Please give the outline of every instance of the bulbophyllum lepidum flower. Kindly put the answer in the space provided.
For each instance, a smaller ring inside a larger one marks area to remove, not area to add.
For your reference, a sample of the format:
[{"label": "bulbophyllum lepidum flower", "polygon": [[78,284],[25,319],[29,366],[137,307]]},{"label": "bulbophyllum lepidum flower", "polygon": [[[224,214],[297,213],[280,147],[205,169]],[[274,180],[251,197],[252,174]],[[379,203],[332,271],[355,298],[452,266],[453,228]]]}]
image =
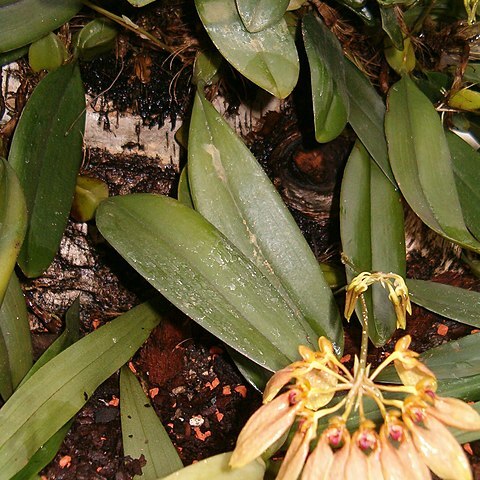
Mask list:
[{"label": "bulbophyllum lepidum flower", "polygon": [[[437,396],[437,383],[434,373],[421,362],[417,353],[409,349],[411,339],[408,335],[397,341],[393,353],[374,369],[366,362],[368,335],[368,315],[363,315],[361,357],[355,359],[352,373],[336,358],[331,341],[321,336],[317,352],[301,345],[299,352],[302,359],[275,373],[267,384],[264,394],[264,404],[249,420],[239,435],[230,463],[232,468],[242,467],[269,449],[274,450],[281,446],[290,430],[293,434],[276,479],[283,480],[431,480],[431,471],[443,480],[472,480],[472,474],[464,451],[447,427],[469,430],[480,430],[480,415],[462,400]],[[391,287],[401,308],[396,315],[404,316],[410,305],[405,284],[389,273],[387,280],[395,280]],[[362,279],[351,281],[360,289],[355,293],[355,287],[347,291],[347,306],[351,314],[370,279],[363,274]],[[402,383],[394,385],[376,381],[380,372],[392,363],[395,367]],[[379,425],[366,418],[364,402],[366,397],[371,398],[381,414],[382,421]],[[358,412],[359,426],[355,431],[349,431],[346,424],[353,412]],[[386,282],[386,275],[375,273],[376,281]],[[328,417],[328,426],[322,429],[318,426],[324,417]]]}]

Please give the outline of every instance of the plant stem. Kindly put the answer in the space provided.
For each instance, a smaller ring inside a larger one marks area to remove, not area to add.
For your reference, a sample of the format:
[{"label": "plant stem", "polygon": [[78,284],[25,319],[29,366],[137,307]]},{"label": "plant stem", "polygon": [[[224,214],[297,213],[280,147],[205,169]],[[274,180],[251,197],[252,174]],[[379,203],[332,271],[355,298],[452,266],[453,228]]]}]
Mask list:
[{"label": "plant stem", "polygon": [[93,3],[88,0],[82,0],[83,4],[95,11],[99,13],[121,25],[125,28],[137,34],[141,37],[148,40],[161,49],[169,53],[175,53],[175,50],[171,47],[162,42],[157,38],[145,30],[134,23],[128,18],[123,16],[121,17]]}]

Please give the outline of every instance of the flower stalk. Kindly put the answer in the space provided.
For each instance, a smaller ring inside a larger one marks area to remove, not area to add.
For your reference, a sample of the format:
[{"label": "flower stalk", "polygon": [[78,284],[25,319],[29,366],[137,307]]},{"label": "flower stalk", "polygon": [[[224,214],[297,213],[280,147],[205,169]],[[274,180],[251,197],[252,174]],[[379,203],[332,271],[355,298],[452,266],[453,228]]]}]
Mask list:
[{"label": "flower stalk", "polygon": [[[418,359],[419,354],[409,349],[411,338],[408,334],[396,342],[394,352],[373,370],[367,362],[368,344],[368,312],[363,293],[374,283],[379,282],[387,289],[397,317],[398,325],[405,328],[406,312],[412,313],[407,288],[403,279],[394,274],[364,272],[352,280],[347,289],[345,315],[348,320],[360,301],[362,334],[360,354],[355,360],[352,374],[337,358],[330,341],[322,336],[318,341],[318,352],[303,346],[299,347],[300,360],[275,373],[267,384],[264,394],[264,404],[249,420],[240,434],[230,462],[232,468],[240,467],[252,461],[296,425],[296,430],[276,478],[282,480],[352,479],[357,478],[376,480],[424,480],[431,479],[431,471],[444,480],[472,480],[472,474],[464,452],[446,426],[467,430],[480,430],[480,415],[466,403],[458,399],[444,398],[437,395],[437,383],[434,373]],[[363,400],[367,397],[373,399],[383,419],[382,425],[376,425],[365,416]],[[398,385],[385,385],[376,381],[379,374],[393,363],[402,383]],[[354,412],[359,412],[359,428],[351,434],[346,423]],[[330,416],[327,428],[318,432],[319,419]],[[348,392],[332,405],[335,394]]]}]

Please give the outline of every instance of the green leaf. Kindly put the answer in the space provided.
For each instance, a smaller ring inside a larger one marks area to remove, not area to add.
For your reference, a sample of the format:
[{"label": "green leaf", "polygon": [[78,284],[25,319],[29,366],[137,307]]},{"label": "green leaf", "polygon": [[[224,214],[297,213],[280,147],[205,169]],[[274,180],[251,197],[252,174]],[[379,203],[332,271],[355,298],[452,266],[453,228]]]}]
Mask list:
[{"label": "green leaf", "polygon": [[0,67],[2,67],[19,59],[28,53],[29,46],[25,46],[8,52],[0,53]]},{"label": "green leaf", "polygon": [[0,263],[0,305],[6,292],[25,234],[27,225],[27,212],[25,198],[19,181],[15,172],[11,167],[4,159],[0,158],[0,226],[1,230],[0,243],[0,257],[2,260]]},{"label": "green leaf", "polygon": [[80,338],[80,297],[77,297],[68,310],[65,317],[65,327],[62,333],[45,351],[35,363],[28,372],[21,384],[25,383],[31,376],[47,363],[67,348],[75,343]]},{"label": "green leaf", "polygon": [[202,82],[206,85],[210,85],[218,81],[218,72],[222,62],[222,58],[218,51],[211,50],[206,52],[199,52],[195,59],[192,82],[193,84],[197,85]]},{"label": "green leaf", "polygon": [[124,455],[136,459],[143,455],[147,463],[142,469],[142,475],[135,477],[144,480],[154,480],[168,475],[182,468],[183,465],[168,435],[135,376],[125,365],[121,370],[120,379],[120,409]]},{"label": "green leaf", "polygon": [[289,0],[236,0],[237,8],[242,21],[246,29],[250,32],[258,32],[274,25],[281,21],[286,11],[289,4]]},{"label": "green leaf", "polygon": [[188,156],[188,171],[190,188],[195,208],[230,240],[236,247],[262,271],[294,310],[299,310],[304,318],[299,320],[303,331],[313,330],[317,336],[324,335],[336,343],[339,353],[342,347],[343,335],[339,313],[332,294],[315,257],[281,198],[263,170],[248,149],[202,94],[198,92],[195,101],[190,124]]},{"label": "green leaf", "polygon": [[131,4],[135,7],[142,7],[149,4],[154,2],[156,0],[128,0],[130,4]]},{"label": "green leaf", "polygon": [[234,0],[196,0],[196,6],[200,17],[212,41],[226,60],[230,63],[244,76],[262,88],[280,98],[284,98],[290,94],[297,82],[299,71],[299,61],[293,38],[290,33],[284,20],[258,33],[251,33],[246,30],[238,13]]},{"label": "green leaf", "polygon": [[30,369],[31,369],[33,361],[33,357],[28,315],[23,293],[16,275],[13,273],[11,277],[3,303],[0,309],[0,331],[4,341],[8,355],[8,359],[11,379],[13,389],[15,390]]},{"label": "green leaf", "polygon": [[59,449],[73,422],[73,418],[62,427],[42,446],[37,451],[31,458],[27,465],[14,475],[10,480],[38,480],[39,478],[37,474],[53,460]]},{"label": "green leaf", "polygon": [[311,74],[312,94],[316,140],[321,143],[330,141],[337,137],[345,128],[349,112],[349,101],[345,81],[344,59],[340,43],[331,31],[325,26],[323,22],[312,14],[308,14],[303,18],[302,27],[303,37]]},{"label": "green leaf", "polygon": [[15,392],[0,410],[0,478],[10,478],[25,466],[38,449],[68,421],[84,405],[95,389],[129,359],[148,337],[149,333],[160,321],[160,316],[151,304],[144,304],[137,307],[88,335],[58,355],[39,370]]},{"label": "green leaf", "polygon": [[[347,266],[347,279],[349,283],[353,277],[364,271],[372,271],[393,272],[406,277],[406,259],[404,233],[403,210],[399,194],[373,161],[361,143],[357,141],[348,160],[344,173],[341,190],[340,226],[343,251],[357,271]],[[395,331],[397,322],[393,306],[389,300],[387,291],[377,283],[365,294],[369,315],[369,336],[375,345],[383,345]]]},{"label": "green leaf", "polygon": [[150,194],[137,194],[112,198],[103,202],[97,211],[97,226],[102,234],[127,261],[171,302],[205,328],[236,350],[269,370],[277,371],[298,358],[297,348],[299,344],[315,345],[316,336],[298,311],[293,311],[280,293],[253,263],[252,263],[213,226],[204,219],[199,213],[171,198]]},{"label": "green leaf", "polygon": [[376,163],[394,186],[397,185],[390,166],[384,129],[385,107],[384,102],[364,74],[348,61],[344,62],[346,73],[346,82],[350,105],[350,112],[348,120],[353,129]]},{"label": "green leaf", "polygon": [[39,276],[50,264],[56,254],[65,228],[73,197],[77,175],[82,159],[82,148],[85,119],[85,99],[83,86],[78,65],[70,64],[62,67],[46,76],[35,89],[22,113],[13,138],[8,161],[17,173],[25,194],[29,216],[28,230],[18,260],[19,265],[27,277]]},{"label": "green leaf", "polygon": [[31,44],[29,50],[29,64],[34,72],[38,72],[44,69],[50,71],[58,69],[65,61],[68,55],[65,45],[58,36],[51,32],[50,33]]},{"label": "green leaf", "polygon": [[389,150],[390,160],[394,174],[403,195],[416,214],[433,230],[451,240],[467,248],[480,252],[480,243],[473,238],[465,225],[455,183],[448,146],[440,119],[435,109],[429,100],[416,86],[410,78],[404,77],[389,90],[389,106],[385,120],[385,127]]},{"label": "green leaf", "polygon": [[382,28],[386,34],[387,34],[393,45],[398,51],[403,51],[404,47],[404,42],[403,33],[398,21],[395,9],[396,8],[392,6],[388,7],[384,6],[380,6],[380,11],[382,23]]},{"label": "green leaf", "polygon": [[180,175],[178,186],[177,195],[178,200],[185,205],[191,208],[194,208],[190,190],[189,182],[188,177],[188,168],[184,167]]},{"label": "green leaf", "polygon": [[12,381],[10,371],[10,366],[7,348],[4,340],[3,336],[0,336],[0,394],[1,398],[5,401],[12,395],[13,391]]},{"label": "green leaf", "polygon": [[451,154],[453,172],[465,221],[469,229],[476,238],[480,240],[480,210],[478,207],[480,204],[480,154],[458,136],[450,132],[447,132],[447,139]]},{"label": "green leaf", "polygon": [[408,280],[407,284],[412,302],[440,315],[474,327],[480,328],[480,318],[479,314],[480,298],[480,293],[452,286],[429,281],[415,280]]},{"label": "green leaf", "polygon": [[165,477],[161,480],[247,480],[263,480],[266,467],[264,462],[259,458],[241,468],[231,469],[228,464],[229,460],[231,456],[231,452],[207,458]]},{"label": "green leaf", "polygon": [[115,47],[115,43],[118,32],[113,22],[106,18],[96,18],[84,26],[73,39],[75,54],[79,56],[82,60],[88,61],[110,51]]},{"label": "green leaf", "polygon": [[82,8],[82,2],[78,0],[2,0],[0,3],[0,24],[2,27],[0,30],[0,52],[5,52],[22,47],[44,36],[48,33],[60,27],[74,16]]}]

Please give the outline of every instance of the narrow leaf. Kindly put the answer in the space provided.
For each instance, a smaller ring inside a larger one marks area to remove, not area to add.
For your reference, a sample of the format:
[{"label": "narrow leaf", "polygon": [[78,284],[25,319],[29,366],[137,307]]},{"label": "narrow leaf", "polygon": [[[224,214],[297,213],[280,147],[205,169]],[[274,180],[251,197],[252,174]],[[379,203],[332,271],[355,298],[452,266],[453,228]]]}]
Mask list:
[{"label": "narrow leaf", "polygon": [[403,33],[398,21],[396,13],[395,7],[391,6],[380,6],[380,11],[382,24],[382,28],[386,34],[387,34],[393,45],[397,50],[402,51],[404,48],[404,42]]},{"label": "narrow leaf", "polygon": [[321,142],[327,142],[333,140],[342,132],[346,125],[349,112],[349,99],[346,88],[345,77],[344,59],[340,43],[331,31],[326,27],[322,21],[310,13],[303,18],[302,27],[303,37],[311,74],[312,94],[316,141]]},{"label": "narrow leaf", "polygon": [[478,207],[480,204],[480,154],[458,136],[450,132],[447,132],[447,139],[451,154],[452,164],[456,184],[465,221],[469,229],[476,238],[480,241],[480,210]]},{"label": "narrow leaf", "polygon": [[0,331],[5,343],[9,364],[11,380],[13,389],[15,390],[32,366],[33,358],[31,339],[28,316],[25,300],[18,280],[15,274],[13,273],[2,305],[0,309]]},{"label": "narrow leaf", "polygon": [[68,310],[65,317],[65,327],[62,333],[45,351],[35,363],[28,372],[21,384],[25,382],[38,370],[64,350],[75,343],[79,339],[80,333],[80,311],[79,313],[80,304],[79,297],[77,297]]},{"label": "narrow leaf", "polygon": [[30,459],[44,443],[62,427],[84,405],[95,389],[131,357],[147,338],[150,331],[160,322],[160,316],[151,304],[144,304],[137,307],[88,335],[58,355],[39,370],[15,392],[0,410],[0,478],[10,478],[26,465]]},{"label": "narrow leaf", "polygon": [[381,97],[370,83],[366,76],[351,63],[348,61],[344,62],[346,72],[345,76],[350,105],[349,123],[378,166],[394,186],[397,185],[390,166],[384,129],[385,105]]},{"label": "narrow leaf", "polygon": [[85,117],[85,100],[83,87],[78,66],[73,63],[62,67],[46,76],[35,89],[22,113],[12,141],[9,157],[9,162],[17,173],[24,191],[29,215],[29,223],[26,237],[18,261],[21,268],[28,277],[38,276],[48,267],[57,251],[65,228],[73,197],[77,173],[82,160],[82,148]]},{"label": "narrow leaf", "polygon": [[212,225],[197,212],[173,199],[159,195],[138,194],[108,199],[101,204],[97,212],[97,225],[102,234],[127,261],[170,301],[201,325],[236,350],[268,369],[276,371],[298,358],[297,347],[301,343],[313,345],[317,337],[298,312],[293,311],[278,291],[260,271]]},{"label": "narrow leaf", "polygon": [[74,16],[82,8],[82,2],[78,0],[2,0],[0,3],[0,24],[2,27],[0,30],[0,52],[5,52],[22,47],[42,37],[48,33],[60,27]]},{"label": "narrow leaf", "polygon": [[14,475],[10,480],[38,480],[38,473],[50,463],[55,457],[73,422],[73,418],[62,427],[42,446],[38,450],[31,458],[27,465]]},{"label": "narrow leaf", "polygon": [[182,203],[190,208],[194,208],[193,201],[191,197],[190,187],[189,182],[188,175],[188,171],[187,167],[184,167],[180,175],[177,192],[177,199]]},{"label": "narrow leaf", "polygon": [[4,159],[0,158],[0,227],[1,231],[0,242],[0,257],[2,260],[0,263],[0,306],[7,289],[25,234],[27,225],[27,210],[24,195],[19,181],[15,172],[11,167]]},{"label": "narrow leaf", "polygon": [[188,173],[192,197],[196,209],[228,238],[247,258],[251,259],[295,310],[299,310],[305,319],[300,322],[305,325],[304,330],[313,330],[317,336],[325,335],[341,349],[343,336],[339,314],[331,291],[323,276],[321,268],[291,215],[274,187],[252,154],[201,93],[197,93],[190,123]]},{"label": "narrow leaf", "polygon": [[250,32],[258,32],[274,25],[281,21],[286,11],[289,4],[289,0],[236,0],[237,8],[242,21],[246,29]]},{"label": "narrow leaf", "polygon": [[[351,281],[354,276],[363,271],[372,271],[393,272],[406,277],[406,263],[403,216],[403,210],[399,194],[373,161],[361,143],[357,142],[354,147],[346,165],[342,182],[341,195],[340,226],[343,251],[357,271],[347,266],[347,280]],[[395,331],[397,322],[393,306],[388,298],[388,292],[380,285],[376,284],[365,294],[369,313],[369,336],[375,345],[383,345]]]},{"label": "narrow leaf", "polygon": [[259,458],[241,468],[235,469],[231,469],[228,464],[229,460],[231,456],[231,452],[207,458],[163,478],[162,480],[244,480],[262,480],[264,477],[266,466],[264,462]]},{"label": "narrow leaf", "polygon": [[154,480],[168,475],[184,467],[167,433],[163,427],[156,413],[135,376],[125,365],[121,370],[120,379],[120,407],[124,455],[136,459],[143,455],[147,463],[142,469],[142,477],[135,477],[144,480]]},{"label": "narrow leaf", "polygon": [[258,33],[251,33],[246,30],[238,13],[234,0],[196,0],[196,6],[200,17],[212,41],[226,60],[230,63],[244,76],[262,88],[280,98],[284,98],[290,94],[297,82],[299,71],[299,62],[294,40],[290,33],[284,20]]},{"label": "narrow leaf", "polygon": [[449,149],[440,119],[431,102],[415,85],[412,80],[405,76],[389,90],[389,107],[386,115],[385,126],[392,168],[401,191],[408,203],[415,212],[427,225],[438,233],[465,247],[480,252],[480,243],[473,238],[465,225],[453,175]]},{"label": "narrow leaf", "polygon": [[0,336],[0,394],[1,398],[5,401],[13,394],[13,390],[8,353],[7,348],[3,336]]},{"label": "narrow leaf", "polygon": [[415,280],[408,280],[407,283],[411,297],[411,301],[433,312],[443,316],[474,327],[480,328],[480,293],[452,286],[429,281]]}]

